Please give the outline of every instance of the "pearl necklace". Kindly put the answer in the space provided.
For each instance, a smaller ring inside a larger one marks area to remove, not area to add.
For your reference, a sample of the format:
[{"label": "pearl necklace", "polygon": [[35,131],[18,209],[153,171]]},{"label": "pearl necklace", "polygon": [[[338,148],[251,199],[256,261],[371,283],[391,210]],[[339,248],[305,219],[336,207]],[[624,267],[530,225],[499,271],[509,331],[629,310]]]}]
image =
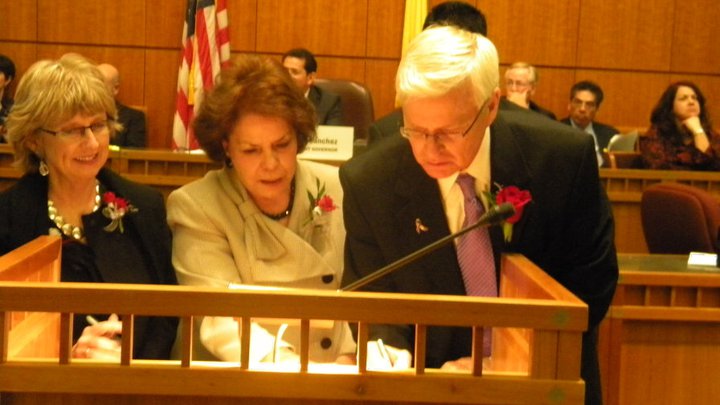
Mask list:
[{"label": "pearl necklace", "polygon": [[[63,217],[59,215],[57,209],[56,209],[52,200],[48,198],[48,217],[63,234],[76,240],[82,240],[84,237],[84,233],[82,228],[65,222]],[[99,209],[101,200],[99,183],[96,181],[94,204],[92,212],[95,212]]]}]

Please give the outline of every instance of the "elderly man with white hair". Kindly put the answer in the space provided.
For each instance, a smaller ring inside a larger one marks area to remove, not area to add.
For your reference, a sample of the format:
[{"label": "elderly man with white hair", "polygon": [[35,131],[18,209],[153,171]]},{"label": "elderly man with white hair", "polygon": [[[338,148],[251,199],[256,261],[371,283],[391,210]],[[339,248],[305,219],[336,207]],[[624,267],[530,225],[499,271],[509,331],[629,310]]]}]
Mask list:
[{"label": "elderly man with white hair", "polygon": [[[499,110],[500,99],[498,57],[495,47],[487,38],[452,27],[429,28],[416,37],[400,64],[396,80],[397,98],[403,109],[404,123],[400,137],[386,141],[342,166],[339,173],[345,194],[343,210],[347,232],[344,283],[345,286],[469,224],[496,202],[496,196],[513,194],[518,213],[501,227],[477,229],[399,270],[369,284],[366,290],[409,293],[496,296],[500,254],[513,251],[525,255],[589,305],[589,330],[583,336],[582,376],[587,382],[587,403],[601,403],[596,347],[597,329],[613,297],[618,275],[612,215],[608,199],[600,183],[592,138],[529,111]],[[471,351],[471,331],[464,328],[432,327],[428,330],[425,362],[427,367],[466,368]],[[396,360],[393,367],[410,366],[414,337],[414,326],[374,325],[370,330],[370,341],[381,340]],[[491,345],[487,344],[484,355],[492,356]]]}]

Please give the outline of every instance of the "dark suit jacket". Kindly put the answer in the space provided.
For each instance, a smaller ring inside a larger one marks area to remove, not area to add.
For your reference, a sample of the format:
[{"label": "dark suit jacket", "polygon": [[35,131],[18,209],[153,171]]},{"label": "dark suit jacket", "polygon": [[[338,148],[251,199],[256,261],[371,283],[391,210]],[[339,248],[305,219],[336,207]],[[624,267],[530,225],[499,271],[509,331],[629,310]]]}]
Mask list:
[{"label": "dark suit jacket", "polygon": [[[619,130],[611,126],[596,121],[592,121],[593,129],[597,138],[598,145],[601,152],[607,147],[610,140],[615,134],[619,134],[621,132]],[[567,125],[572,126],[569,116],[559,121]]]},{"label": "dark suit jacket", "polygon": [[[149,187],[131,182],[119,176],[108,169],[102,169],[98,175],[100,182],[109,190],[126,199],[139,210],[124,217],[125,231],[138,235],[140,249],[148,266],[145,271],[123,272],[127,267],[127,258],[119,254],[109,260],[101,258],[96,259],[98,274],[92,274],[92,279],[83,281],[161,284],[178,284],[171,263],[171,235],[167,225],[163,198],[160,193]],[[54,226],[47,216],[47,203],[48,193],[47,178],[35,173],[23,176],[12,188],[0,194],[0,256],[42,235],[47,235],[49,229]],[[157,318],[137,317],[135,321],[135,339],[134,355],[138,358],[169,358],[169,354],[176,335],[177,320],[167,318]],[[99,263],[110,261],[112,266],[104,266]],[[88,235],[89,244],[92,248],[92,236]]]},{"label": "dark suit jacket", "polygon": [[318,121],[318,125],[344,125],[342,119],[342,108],[340,96],[334,93],[322,89],[316,86],[311,86],[308,94],[308,98],[315,107]]},{"label": "dark suit jacket", "polygon": [[123,130],[118,132],[110,142],[114,145],[125,147],[142,148],[146,146],[146,119],[145,114],[141,111],[133,109],[117,102],[118,114],[118,122],[124,126]]},{"label": "dark suit jacket", "polygon": [[531,100],[529,103],[529,109],[545,116],[553,120],[557,120],[556,116],[553,112],[542,107],[538,105],[538,104]]},{"label": "dark suit jacket", "polygon": [[[591,139],[561,124],[524,110],[520,111],[501,111],[491,128],[491,182],[507,186],[513,185],[531,191],[533,202],[526,206],[522,219],[515,225],[512,240],[506,245],[499,227],[491,228],[491,234],[496,260],[502,252],[521,252],[588,304],[590,313],[589,326],[595,328],[604,316],[614,294],[618,273],[614,241],[614,226],[609,202],[600,183],[594,146]],[[376,147],[346,163],[339,171],[344,191],[344,217],[347,234],[344,286],[449,234],[437,181],[429,177],[416,162],[407,141],[400,137],[391,137]],[[368,286],[367,290],[413,293],[464,295],[465,290],[454,246],[449,245]],[[429,328],[426,363],[430,367],[440,367],[444,362],[470,355],[470,333],[465,329]],[[411,348],[415,333],[412,327],[377,326],[370,330],[370,339],[382,338],[386,343],[403,348]],[[586,352],[589,365],[597,373],[596,355],[591,344]],[[420,219],[430,230],[418,234],[415,228],[415,219]],[[584,373],[585,378],[596,383],[599,397],[599,374]]]}]

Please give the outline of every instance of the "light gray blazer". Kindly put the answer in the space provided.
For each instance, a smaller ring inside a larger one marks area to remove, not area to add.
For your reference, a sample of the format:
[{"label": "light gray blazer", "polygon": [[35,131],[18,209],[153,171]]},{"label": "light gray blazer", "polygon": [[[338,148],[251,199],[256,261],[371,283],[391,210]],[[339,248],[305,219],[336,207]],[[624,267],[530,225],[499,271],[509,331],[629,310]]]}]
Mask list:
[{"label": "light gray blazer", "polygon": [[[345,234],[342,213],[342,192],[336,167],[310,162],[298,161],[295,179],[295,198],[287,227],[263,215],[244,189],[232,168],[225,168],[209,172],[201,179],[188,184],[171,193],[167,202],[168,222],[173,234],[173,262],[180,284],[225,287],[232,283],[241,284],[334,290],[339,288],[343,270],[343,253]],[[238,362],[240,356],[237,324],[232,318],[205,318],[202,323],[200,337],[205,347],[219,359]],[[338,354],[354,352],[354,343],[346,323],[338,322],[328,328],[311,328],[310,360],[320,362],[334,361]],[[277,325],[257,323],[252,328],[251,361],[260,361],[267,358],[274,346]],[[338,208],[318,216],[312,214],[308,193],[318,196],[317,184],[318,180]],[[299,328],[291,327],[283,334],[281,346],[295,346],[299,345]]]}]

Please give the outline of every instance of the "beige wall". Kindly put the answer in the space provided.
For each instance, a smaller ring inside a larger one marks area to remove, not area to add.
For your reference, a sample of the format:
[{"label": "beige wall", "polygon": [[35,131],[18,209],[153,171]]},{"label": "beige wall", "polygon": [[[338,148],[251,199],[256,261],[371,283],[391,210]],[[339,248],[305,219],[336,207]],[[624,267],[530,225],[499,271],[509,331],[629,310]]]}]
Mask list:
[{"label": "beige wall", "polygon": [[[497,45],[503,66],[521,59],[540,67],[541,81],[535,99],[561,117],[565,116],[569,88],[576,80],[591,79],[600,83],[607,95],[597,119],[619,126],[647,126],[650,111],[666,86],[674,80],[689,79],[698,83],[708,99],[711,116],[720,124],[720,42],[713,37],[713,28],[720,19],[720,9],[715,0],[502,0],[468,1],[482,9],[488,20],[490,38]],[[185,0],[97,0],[79,3],[75,0],[0,0],[0,52],[11,56],[21,73],[38,58],[55,58],[66,52],[79,52],[99,62],[106,61],[117,65],[123,76],[120,97],[126,104],[147,106],[150,147],[167,147],[170,143]],[[404,0],[228,0],[232,53],[251,52],[278,55],[292,47],[305,46],[318,55],[320,77],[351,79],[365,83],[372,92],[377,118],[392,110],[394,73],[399,60]],[[442,1],[430,0],[430,7]]]}]

